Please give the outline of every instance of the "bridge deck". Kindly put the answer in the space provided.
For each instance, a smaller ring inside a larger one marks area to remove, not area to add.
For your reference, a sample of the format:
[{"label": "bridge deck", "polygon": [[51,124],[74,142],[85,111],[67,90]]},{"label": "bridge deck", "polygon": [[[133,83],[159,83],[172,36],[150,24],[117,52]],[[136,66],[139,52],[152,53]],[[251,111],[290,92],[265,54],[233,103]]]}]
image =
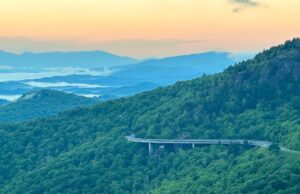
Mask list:
[{"label": "bridge deck", "polygon": [[244,144],[246,143],[250,145],[262,147],[267,147],[271,145],[272,143],[273,142],[256,140],[235,139],[146,139],[138,138],[131,136],[127,136],[125,137],[128,141],[133,142],[143,143],[160,144],[228,144]]},{"label": "bridge deck", "polygon": [[[193,149],[195,145],[200,144],[204,145],[221,144],[227,145],[234,144],[246,144],[259,147],[268,147],[273,143],[269,141],[256,140],[240,139],[149,139],[137,138],[132,135],[130,136],[126,136],[125,138],[129,141],[131,142],[144,143],[149,145],[149,153],[151,153],[153,148],[152,149],[152,144],[191,144]],[[280,150],[290,152],[299,153],[299,151],[296,151],[285,148],[280,146]]]}]

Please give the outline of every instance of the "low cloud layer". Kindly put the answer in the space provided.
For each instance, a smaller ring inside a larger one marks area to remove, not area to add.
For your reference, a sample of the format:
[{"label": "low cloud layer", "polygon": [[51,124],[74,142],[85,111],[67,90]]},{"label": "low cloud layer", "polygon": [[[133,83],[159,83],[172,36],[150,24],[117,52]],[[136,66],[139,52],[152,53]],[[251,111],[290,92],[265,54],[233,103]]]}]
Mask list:
[{"label": "low cloud layer", "polygon": [[83,75],[100,76],[104,77],[110,75],[115,71],[110,69],[106,68],[102,70],[98,70],[78,68],[70,68],[62,67],[60,68],[47,68],[40,70],[42,71],[24,72],[1,72],[0,70],[0,82],[15,81],[27,80],[34,79],[39,79],[47,77],[62,76],[75,75]]},{"label": "low cloud layer", "polygon": [[97,84],[90,84],[78,83],[60,82],[45,82],[29,81],[30,82],[25,82],[23,83],[33,87],[46,88],[52,88],[65,87],[69,87],[86,88],[105,88],[108,86],[104,86]]}]

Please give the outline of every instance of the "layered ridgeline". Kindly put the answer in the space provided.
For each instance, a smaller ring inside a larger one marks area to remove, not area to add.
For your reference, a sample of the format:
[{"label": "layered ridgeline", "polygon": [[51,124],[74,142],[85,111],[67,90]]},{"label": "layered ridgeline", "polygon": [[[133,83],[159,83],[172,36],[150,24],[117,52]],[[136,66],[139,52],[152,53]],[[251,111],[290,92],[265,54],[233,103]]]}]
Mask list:
[{"label": "layered ridgeline", "polygon": [[49,68],[60,67],[58,68],[64,67],[68,67],[97,68],[107,66],[105,67],[111,66],[132,64],[138,62],[138,60],[132,58],[121,56],[116,55],[102,51],[89,51],[67,52],[54,52],[34,53],[28,52],[19,54],[15,54],[2,51],[0,51],[1,64],[9,67],[20,68],[43,68],[47,67]]},{"label": "layered ridgeline", "polygon": [[177,81],[189,80],[200,76],[204,74],[211,74],[223,71],[228,66],[235,63],[239,58],[233,54],[222,52],[211,52],[177,56],[148,60],[128,65],[118,63],[117,59],[115,64],[108,64],[102,61],[107,57],[102,57],[96,52],[80,53],[56,53],[40,54],[29,57],[32,60],[28,61],[19,60],[24,64],[18,64],[19,55],[12,57],[10,61],[14,61],[17,65],[12,65],[12,62],[8,63],[12,66],[4,66],[1,70],[1,64],[5,64],[5,56],[3,60],[0,53],[0,95],[18,95],[23,94],[34,89],[40,89],[44,88],[57,90],[79,94],[98,95],[103,100],[121,97],[131,96],[138,93],[151,90],[159,87],[173,84]]},{"label": "layered ridgeline", "polygon": [[173,84],[177,81],[189,80],[200,76],[204,74],[212,74],[220,72],[230,65],[235,63],[238,59],[234,59],[233,54],[225,52],[217,52],[213,51],[211,52],[206,52],[202,53],[169,57],[158,59],[147,60],[140,63],[124,66],[119,67],[119,71],[115,72],[113,76],[117,77],[123,81],[124,80],[135,80],[139,83],[144,82],[150,82],[159,84],[163,86]]},{"label": "layered ridgeline", "polygon": [[17,122],[33,119],[39,117],[44,117],[54,115],[64,111],[73,109],[79,107],[88,106],[99,102],[99,100],[95,98],[88,98],[80,96],[73,94],[67,93],[51,90],[44,89],[44,90],[33,91],[25,94],[16,101],[14,102],[6,103],[2,106],[0,106],[0,123]]},{"label": "layered ridgeline", "polygon": [[0,193],[159,193],[300,193],[300,158],[298,153],[281,152],[260,148],[248,148],[237,146],[207,146],[175,152],[164,151],[159,157],[149,157],[146,146],[126,141],[124,136],[134,132],[138,137],[165,138],[241,138],[273,141],[292,149],[300,151],[300,40],[296,39],[257,55],[254,59],[231,67],[221,73],[175,84],[169,87],[161,88],[132,97],[105,102],[89,108],[82,108],[50,118],[37,120],[17,125],[0,126]]}]

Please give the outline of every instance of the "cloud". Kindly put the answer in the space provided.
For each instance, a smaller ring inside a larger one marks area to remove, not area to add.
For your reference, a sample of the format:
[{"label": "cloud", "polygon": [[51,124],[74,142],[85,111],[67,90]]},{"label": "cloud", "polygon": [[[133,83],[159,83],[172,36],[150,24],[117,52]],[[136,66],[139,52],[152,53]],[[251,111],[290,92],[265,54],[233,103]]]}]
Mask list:
[{"label": "cloud", "polygon": [[23,95],[2,95],[1,93],[0,98],[1,99],[3,99],[9,101],[14,101],[21,97]]},{"label": "cloud", "polygon": [[115,72],[117,70],[111,70],[107,68],[105,68],[102,70],[98,70],[79,68],[46,68],[39,72],[8,72],[8,73],[0,71],[0,82],[13,81],[18,81],[32,79],[39,79],[47,77],[61,76],[74,75],[74,74],[79,75],[104,76],[102,77],[108,76]]},{"label": "cloud", "polygon": [[249,7],[257,7],[262,6],[262,4],[252,0],[229,0],[233,3],[237,5],[236,6],[233,10],[233,12],[239,12]]},{"label": "cloud", "polygon": [[251,0],[230,0],[236,3],[243,4],[241,5],[254,6],[258,6],[259,4],[258,3]]},{"label": "cloud", "polygon": [[45,82],[29,81],[30,82],[25,82],[23,83],[33,87],[48,88],[55,87],[53,88],[62,87],[70,87],[87,88],[105,88],[108,86],[104,86],[97,84],[91,84],[77,83],[59,82]]}]

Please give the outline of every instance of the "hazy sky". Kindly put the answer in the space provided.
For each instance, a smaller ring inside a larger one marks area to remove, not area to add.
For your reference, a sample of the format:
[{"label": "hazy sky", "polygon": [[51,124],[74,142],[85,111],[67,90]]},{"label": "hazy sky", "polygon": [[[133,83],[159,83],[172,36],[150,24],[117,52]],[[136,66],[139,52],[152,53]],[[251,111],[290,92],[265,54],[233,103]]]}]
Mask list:
[{"label": "hazy sky", "polygon": [[300,0],[294,0],[1,0],[0,13],[0,49],[14,52],[31,51],[70,50],[86,50],[97,49],[109,51],[119,54],[137,57],[164,56],[213,50],[240,51],[256,51],[282,42],[287,39],[300,35]]}]

